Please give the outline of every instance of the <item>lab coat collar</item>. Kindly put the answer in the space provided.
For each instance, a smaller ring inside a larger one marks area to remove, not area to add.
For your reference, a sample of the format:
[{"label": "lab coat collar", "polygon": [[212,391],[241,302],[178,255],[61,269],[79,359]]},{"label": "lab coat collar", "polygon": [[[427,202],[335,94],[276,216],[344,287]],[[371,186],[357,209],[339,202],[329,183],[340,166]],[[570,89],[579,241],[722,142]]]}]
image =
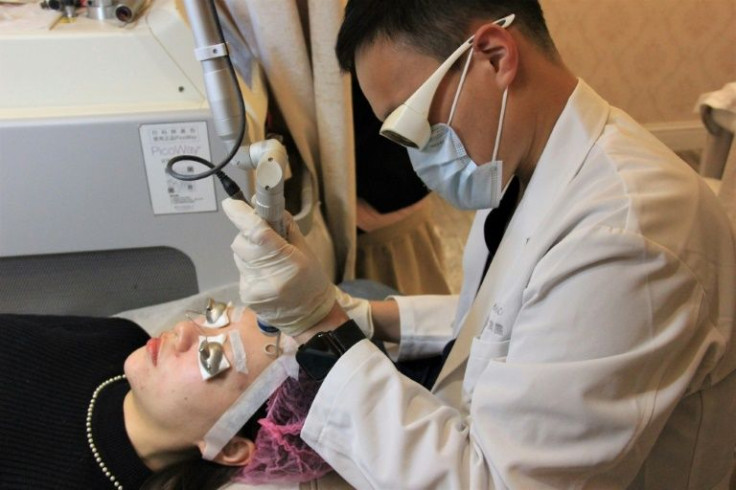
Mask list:
[{"label": "lab coat collar", "polygon": [[550,209],[550,204],[560,198],[565,187],[580,170],[586,157],[602,132],[610,113],[610,105],[580,78],[578,83],[556,123],[537,164],[516,213],[517,224],[521,227],[521,234],[527,239],[531,238],[539,225],[546,217],[544,210]]}]

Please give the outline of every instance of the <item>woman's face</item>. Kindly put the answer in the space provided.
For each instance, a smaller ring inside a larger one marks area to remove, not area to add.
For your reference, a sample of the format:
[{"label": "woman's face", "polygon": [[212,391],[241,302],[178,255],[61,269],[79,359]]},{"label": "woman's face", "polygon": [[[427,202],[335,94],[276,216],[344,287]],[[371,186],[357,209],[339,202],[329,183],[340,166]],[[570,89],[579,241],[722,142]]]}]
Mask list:
[{"label": "woman's face", "polygon": [[[156,429],[162,438],[170,437],[169,444],[172,449],[187,449],[197,444],[224,412],[273,360],[264,350],[266,345],[274,343],[277,338],[264,335],[257,327],[254,313],[246,309],[240,320],[218,329],[205,328],[192,321],[183,321],[132,353],[125,362],[125,372],[131,387],[128,401],[133,407],[135,412],[148,426]],[[230,368],[208,380],[204,381],[199,366],[199,335],[216,336],[224,333],[226,339],[223,344],[225,356],[231,364]],[[234,329],[239,331],[246,355],[248,374],[238,372],[234,367],[233,347],[227,333]]]}]

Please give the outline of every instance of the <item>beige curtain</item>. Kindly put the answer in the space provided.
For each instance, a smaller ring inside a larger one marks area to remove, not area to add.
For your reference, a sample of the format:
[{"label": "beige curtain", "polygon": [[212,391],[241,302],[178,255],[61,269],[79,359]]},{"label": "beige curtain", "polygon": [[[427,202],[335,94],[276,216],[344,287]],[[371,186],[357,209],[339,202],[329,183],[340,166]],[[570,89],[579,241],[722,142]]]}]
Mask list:
[{"label": "beige curtain", "polygon": [[[274,102],[278,105],[290,134],[304,163],[305,171],[301,194],[302,208],[295,216],[312,243],[326,268],[335,281],[354,278],[356,237],[355,230],[355,168],[350,83],[349,76],[340,72],[334,52],[334,46],[343,15],[345,0],[218,0],[232,50],[238,52],[233,58],[245,82],[262,70]],[[256,64],[258,69],[251,69],[251,64]]]}]

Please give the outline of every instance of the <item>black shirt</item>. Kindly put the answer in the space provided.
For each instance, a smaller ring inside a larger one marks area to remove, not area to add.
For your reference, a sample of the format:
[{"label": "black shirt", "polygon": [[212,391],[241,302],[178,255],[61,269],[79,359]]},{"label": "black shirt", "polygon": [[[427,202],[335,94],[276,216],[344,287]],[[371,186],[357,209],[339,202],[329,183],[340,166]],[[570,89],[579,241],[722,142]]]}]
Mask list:
[{"label": "black shirt", "polygon": [[[123,373],[123,362],[129,354],[148,340],[148,335],[138,326],[124,319],[20,315],[0,315],[0,375],[3,379],[0,400],[0,489],[109,489],[114,487],[93,458],[86,436],[86,412],[94,390],[105,380]],[[126,489],[138,488],[151,473],[138,458],[128,438],[124,426],[122,404],[130,385],[124,380],[108,386],[100,392],[95,407],[92,426],[93,437],[104,462]]]},{"label": "black shirt", "polygon": [[425,197],[429,192],[413,169],[406,149],[380,135],[379,131],[382,124],[375,115],[356,81],[356,77],[352,77],[353,113],[355,144],[356,168],[357,196],[365,200],[380,213],[386,213],[398,210],[413,204]]}]

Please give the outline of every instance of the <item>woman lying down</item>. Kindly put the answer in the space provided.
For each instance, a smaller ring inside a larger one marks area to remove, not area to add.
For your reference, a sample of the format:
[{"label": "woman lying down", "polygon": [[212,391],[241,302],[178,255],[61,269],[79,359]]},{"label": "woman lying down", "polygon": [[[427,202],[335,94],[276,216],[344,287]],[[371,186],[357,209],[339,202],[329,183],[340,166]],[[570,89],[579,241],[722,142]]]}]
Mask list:
[{"label": "woman lying down", "polygon": [[156,338],[151,338],[137,325],[125,319],[14,315],[0,315],[2,389],[0,407],[0,489],[38,489],[173,488],[215,489],[232,480],[250,483],[291,483],[316,479],[331,471],[327,464],[299,438],[300,430],[318,386],[307,377],[298,378],[293,341],[285,336],[267,336],[258,329],[252,312],[211,302],[203,315],[192,316]]}]

